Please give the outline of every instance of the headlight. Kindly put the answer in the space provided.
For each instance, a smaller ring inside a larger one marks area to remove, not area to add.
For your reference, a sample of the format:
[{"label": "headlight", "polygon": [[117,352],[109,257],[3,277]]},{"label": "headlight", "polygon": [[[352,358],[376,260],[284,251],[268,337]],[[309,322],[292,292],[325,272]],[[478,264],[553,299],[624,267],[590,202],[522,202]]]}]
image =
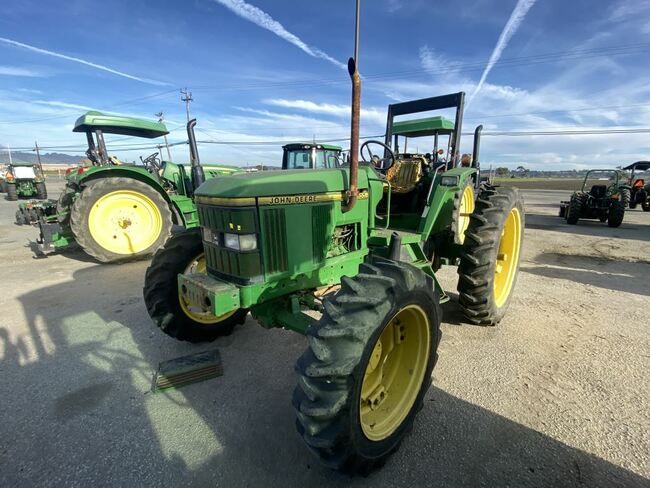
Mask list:
[{"label": "headlight", "polygon": [[240,251],[251,251],[257,249],[257,239],[255,234],[240,234],[224,233],[224,247]]},{"label": "headlight", "polygon": [[441,179],[440,185],[443,186],[456,186],[458,182],[458,177],[456,176],[442,176]]}]

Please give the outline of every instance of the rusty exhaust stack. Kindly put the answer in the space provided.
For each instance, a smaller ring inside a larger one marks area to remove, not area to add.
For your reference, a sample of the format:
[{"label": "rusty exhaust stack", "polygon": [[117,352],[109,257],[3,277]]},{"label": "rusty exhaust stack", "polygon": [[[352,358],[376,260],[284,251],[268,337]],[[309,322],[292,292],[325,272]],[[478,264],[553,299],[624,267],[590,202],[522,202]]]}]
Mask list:
[{"label": "rusty exhaust stack", "polygon": [[361,98],[361,81],[358,69],[358,54],[360,11],[360,0],[356,1],[356,17],[355,38],[354,57],[348,60],[348,72],[351,78],[352,86],[351,123],[350,152],[350,165],[349,188],[347,194],[347,205],[344,212],[350,211],[356,204],[358,193],[358,179],[359,145],[360,110]]}]

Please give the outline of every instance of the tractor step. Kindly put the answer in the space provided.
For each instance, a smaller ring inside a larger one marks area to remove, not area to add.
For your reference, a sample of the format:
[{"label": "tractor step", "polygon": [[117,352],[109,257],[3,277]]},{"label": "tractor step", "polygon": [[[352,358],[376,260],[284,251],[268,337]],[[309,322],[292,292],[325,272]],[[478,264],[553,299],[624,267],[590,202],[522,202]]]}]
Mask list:
[{"label": "tractor step", "polygon": [[159,363],[158,371],[154,374],[152,384],[152,392],[157,392],[172,388],[178,388],[190,384],[221,376],[223,373],[223,369],[219,351],[217,349],[184,356]]}]

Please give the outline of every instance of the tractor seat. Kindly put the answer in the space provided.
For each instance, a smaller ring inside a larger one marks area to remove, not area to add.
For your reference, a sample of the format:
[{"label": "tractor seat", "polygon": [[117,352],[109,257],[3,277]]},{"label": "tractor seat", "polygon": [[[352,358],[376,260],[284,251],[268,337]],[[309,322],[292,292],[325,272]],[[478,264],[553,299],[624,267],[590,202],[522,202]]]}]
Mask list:
[{"label": "tractor seat", "polygon": [[424,162],[423,158],[417,157],[416,158],[402,159],[396,160],[394,164],[387,170],[386,177],[391,186],[391,191],[399,194],[407,193],[413,190],[422,177],[423,173],[422,166]]},{"label": "tractor seat", "polygon": [[589,193],[595,198],[603,198],[606,194],[607,189],[606,185],[593,185]]}]

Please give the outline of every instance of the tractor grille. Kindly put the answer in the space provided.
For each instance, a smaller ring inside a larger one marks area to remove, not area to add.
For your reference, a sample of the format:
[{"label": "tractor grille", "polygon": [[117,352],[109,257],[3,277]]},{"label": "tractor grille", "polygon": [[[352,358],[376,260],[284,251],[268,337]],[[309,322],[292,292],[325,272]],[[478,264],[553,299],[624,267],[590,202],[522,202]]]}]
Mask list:
[{"label": "tractor grille", "polygon": [[200,223],[203,228],[210,230],[211,237],[206,238],[204,233],[204,245],[206,265],[210,273],[228,280],[242,284],[246,284],[263,279],[260,250],[242,252],[234,249],[226,248],[224,244],[224,233],[256,234],[259,242],[259,228],[256,208],[248,207],[244,208],[222,207],[210,205],[198,205]]},{"label": "tractor grille", "polygon": [[264,242],[263,246],[266,272],[271,274],[274,273],[282,273],[288,269],[288,263],[286,233],[286,223],[285,210],[281,208],[272,208],[270,209],[265,209],[262,215]]}]

